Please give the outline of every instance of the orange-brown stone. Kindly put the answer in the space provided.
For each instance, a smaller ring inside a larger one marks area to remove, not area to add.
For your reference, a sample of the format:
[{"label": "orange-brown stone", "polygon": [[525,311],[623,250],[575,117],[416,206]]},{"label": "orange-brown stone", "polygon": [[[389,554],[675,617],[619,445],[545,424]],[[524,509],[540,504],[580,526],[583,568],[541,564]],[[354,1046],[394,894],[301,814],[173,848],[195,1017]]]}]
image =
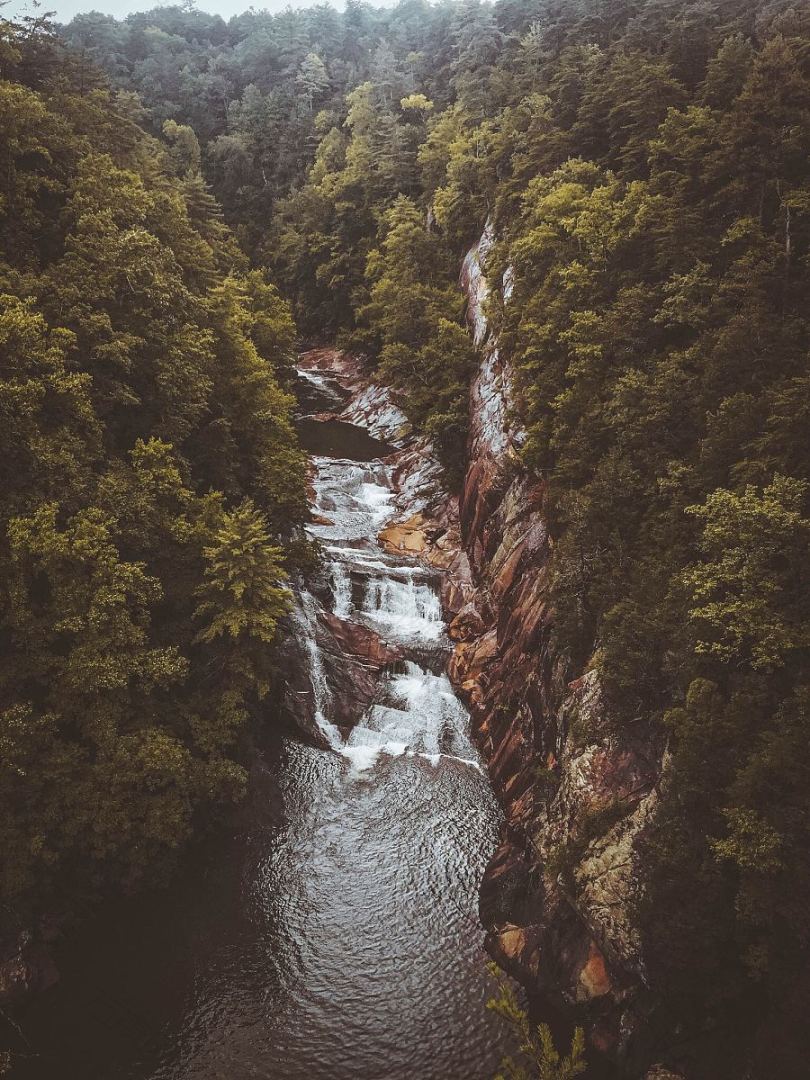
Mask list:
[{"label": "orange-brown stone", "polygon": [[379,534],[378,539],[386,549],[393,554],[404,553],[415,555],[423,554],[427,546],[427,537],[423,528],[424,522],[422,515],[416,514],[407,520],[390,526],[382,530]]},{"label": "orange-brown stone", "polygon": [[591,941],[589,956],[579,973],[576,995],[578,1001],[591,1000],[608,994],[612,989],[612,983],[607,970],[604,957],[595,942]]}]

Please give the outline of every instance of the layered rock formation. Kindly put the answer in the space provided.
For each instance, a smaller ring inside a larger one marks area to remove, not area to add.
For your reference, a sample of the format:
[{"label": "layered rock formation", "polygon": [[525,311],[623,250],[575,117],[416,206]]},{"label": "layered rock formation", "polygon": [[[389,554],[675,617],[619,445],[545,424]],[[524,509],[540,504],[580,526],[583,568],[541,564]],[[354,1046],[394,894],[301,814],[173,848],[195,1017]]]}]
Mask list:
[{"label": "layered rock formation", "polygon": [[470,709],[475,733],[488,764],[491,781],[506,814],[502,842],[487,871],[481,894],[481,914],[489,933],[489,950],[529,991],[571,1006],[585,1024],[592,1043],[635,1072],[649,1056],[645,1017],[652,1005],[632,911],[641,885],[635,844],[655,804],[663,748],[645,732],[616,734],[606,723],[596,671],[588,671],[572,681],[564,658],[555,651],[547,574],[550,541],[543,514],[544,487],[521,468],[518,452],[524,436],[515,420],[510,374],[489,331],[484,311],[488,288],[482,266],[492,239],[488,229],[464,261],[462,285],[468,295],[468,320],[482,359],[472,391],[469,466],[459,508],[460,537],[470,565],[464,603],[449,628],[457,641],[450,673]]},{"label": "layered rock formation", "polygon": [[381,673],[403,658],[401,650],[385,642],[372,630],[352,621],[342,619],[328,611],[321,611],[318,618],[305,627],[303,635],[290,634],[282,646],[281,662],[286,674],[285,711],[308,741],[326,750],[330,746],[314,717],[315,708],[310,672],[311,660],[305,652],[307,635],[313,635],[323,663],[328,669],[328,677],[331,689],[332,721],[343,732],[355,724],[362,711],[374,701],[378,690]]}]

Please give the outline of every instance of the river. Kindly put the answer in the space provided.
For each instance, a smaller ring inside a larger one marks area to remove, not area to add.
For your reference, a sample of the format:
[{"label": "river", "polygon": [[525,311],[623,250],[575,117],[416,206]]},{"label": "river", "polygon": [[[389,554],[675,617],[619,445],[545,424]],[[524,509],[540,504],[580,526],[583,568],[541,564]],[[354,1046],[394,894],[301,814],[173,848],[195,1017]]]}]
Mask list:
[{"label": "river", "polygon": [[[30,1055],[14,1073],[27,1080],[481,1080],[493,1075],[503,1048],[502,1023],[484,1007],[491,991],[477,913],[477,893],[483,870],[496,842],[498,811],[469,732],[467,714],[453,692],[445,671],[449,650],[433,572],[417,563],[383,553],[375,537],[392,511],[392,472],[380,456],[386,449],[361,428],[305,420],[301,435],[314,457],[315,526],[326,557],[326,590],[303,594],[296,623],[309,654],[315,718],[330,749],[316,749],[279,736],[254,771],[250,802],[240,827],[202,847],[177,881],[164,890],[109,906],[61,951],[61,982],[34,1002],[22,1020]],[[316,631],[323,609],[373,630],[402,655],[381,674],[375,699],[352,728],[332,722],[332,689]],[[310,393],[337,394],[328,377],[302,373]]]}]

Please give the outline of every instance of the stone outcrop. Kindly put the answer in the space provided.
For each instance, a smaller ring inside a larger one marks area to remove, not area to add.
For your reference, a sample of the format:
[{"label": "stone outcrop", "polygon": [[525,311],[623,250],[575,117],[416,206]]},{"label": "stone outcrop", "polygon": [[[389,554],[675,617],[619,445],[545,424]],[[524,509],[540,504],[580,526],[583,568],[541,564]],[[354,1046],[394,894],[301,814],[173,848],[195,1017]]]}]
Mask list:
[{"label": "stone outcrop", "polygon": [[401,650],[384,642],[374,631],[355,622],[341,619],[325,610],[318,620],[318,642],[328,674],[332,697],[332,720],[338,728],[346,729],[356,724],[364,709],[373,703],[378,691],[381,672],[403,658]]},{"label": "stone outcrop", "polygon": [[651,999],[632,911],[640,886],[636,842],[655,806],[663,747],[645,730],[616,734],[606,722],[597,672],[589,671],[575,681],[555,649],[548,583],[550,540],[544,517],[544,487],[521,467],[519,452],[525,436],[515,419],[511,374],[489,332],[484,309],[488,288],[482,266],[493,239],[489,227],[464,261],[461,283],[468,297],[468,322],[480,353],[480,366],[471,391],[469,466],[458,510],[461,545],[469,563],[457,589],[464,599],[449,627],[456,644],[449,674],[469,707],[476,736],[505,816],[500,845],[487,870],[481,890],[481,910],[491,953],[533,994],[570,1007],[586,1027],[591,1043],[638,1074],[647,1052],[642,1030]]},{"label": "stone outcrop", "polygon": [[402,553],[413,555],[421,555],[427,547],[427,538],[423,528],[424,520],[421,514],[416,514],[403,521],[392,525],[380,531],[379,540],[384,547],[393,554]]},{"label": "stone outcrop", "polygon": [[[314,632],[322,661],[327,671],[331,694],[331,720],[337,727],[345,730],[356,724],[364,709],[375,700],[381,673],[403,658],[402,650],[385,642],[371,629],[359,623],[342,619],[327,610],[321,610],[313,627],[307,627],[308,632]],[[328,750],[330,745],[314,718],[315,708],[310,670],[311,659],[306,652],[305,635],[296,634],[292,626],[281,647],[280,664],[285,673],[285,689],[284,712],[308,742]]]},{"label": "stone outcrop", "polygon": [[[404,413],[396,404],[390,391],[387,387],[369,382],[358,357],[330,348],[316,348],[302,354],[299,358],[299,365],[304,370],[325,372],[336,377],[349,397],[342,411],[329,413],[328,417],[354,424],[365,429],[371,436],[396,447],[404,447],[413,442],[411,426]],[[325,419],[325,414],[316,418]]]}]

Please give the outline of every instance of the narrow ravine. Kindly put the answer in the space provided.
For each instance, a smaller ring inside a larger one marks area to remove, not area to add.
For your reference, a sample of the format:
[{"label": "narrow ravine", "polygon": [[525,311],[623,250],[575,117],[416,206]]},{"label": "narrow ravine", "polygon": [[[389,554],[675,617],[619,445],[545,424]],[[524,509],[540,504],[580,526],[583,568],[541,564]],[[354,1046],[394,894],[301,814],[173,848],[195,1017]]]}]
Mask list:
[{"label": "narrow ravine", "polygon": [[[312,535],[322,543],[325,567],[310,591],[303,591],[295,618],[300,645],[308,661],[302,696],[312,710],[322,748],[283,738],[258,771],[246,827],[200,857],[200,865],[169,890],[107,914],[64,958],[62,983],[35,1004],[24,1022],[32,1053],[23,1075],[30,1078],[81,1076],[83,1080],[248,1080],[484,1080],[493,1074],[504,1048],[501,1024],[485,1007],[491,989],[478,914],[478,887],[496,842],[499,814],[469,731],[468,716],[446,678],[449,643],[438,597],[439,572],[409,557],[385,552],[377,535],[394,512],[395,486],[387,445],[361,425],[333,419],[303,420],[302,436],[314,453]],[[360,638],[375,655],[355,693],[334,681],[348,663],[333,646],[336,638]],[[343,406],[340,388],[326,373],[303,372],[321,410]]]}]

